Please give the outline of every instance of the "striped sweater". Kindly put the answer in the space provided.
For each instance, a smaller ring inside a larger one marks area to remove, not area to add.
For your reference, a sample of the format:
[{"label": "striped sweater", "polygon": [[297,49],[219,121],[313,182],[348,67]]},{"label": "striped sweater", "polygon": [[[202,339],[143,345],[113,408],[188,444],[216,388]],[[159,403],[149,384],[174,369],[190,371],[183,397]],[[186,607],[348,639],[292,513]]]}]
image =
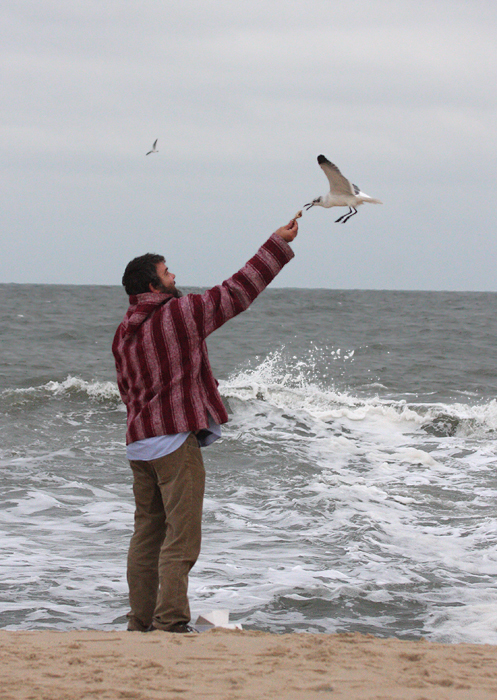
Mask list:
[{"label": "striped sweater", "polygon": [[127,444],[146,438],[208,428],[208,413],[218,425],[227,422],[228,416],[220,395],[209,362],[205,338],[227,321],[248,308],[253,301],[275,277],[294,254],[288,243],[274,233],[244,267],[223,283],[201,294],[189,294],[178,299],[167,293],[145,293],[129,297],[130,306],[114,337],[112,349],[115,360],[120,395],[127,408]]}]

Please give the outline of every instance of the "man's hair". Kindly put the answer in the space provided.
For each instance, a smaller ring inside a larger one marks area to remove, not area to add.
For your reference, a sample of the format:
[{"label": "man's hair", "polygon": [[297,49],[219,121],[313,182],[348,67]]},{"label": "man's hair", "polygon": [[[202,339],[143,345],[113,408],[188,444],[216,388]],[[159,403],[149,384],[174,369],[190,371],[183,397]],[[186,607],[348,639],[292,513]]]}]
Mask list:
[{"label": "man's hair", "polygon": [[137,257],[128,263],[122,278],[122,283],[128,295],[136,295],[150,291],[149,284],[156,288],[160,288],[161,282],[157,274],[156,265],[161,262],[165,262],[165,259],[162,255],[148,253],[147,254]]}]

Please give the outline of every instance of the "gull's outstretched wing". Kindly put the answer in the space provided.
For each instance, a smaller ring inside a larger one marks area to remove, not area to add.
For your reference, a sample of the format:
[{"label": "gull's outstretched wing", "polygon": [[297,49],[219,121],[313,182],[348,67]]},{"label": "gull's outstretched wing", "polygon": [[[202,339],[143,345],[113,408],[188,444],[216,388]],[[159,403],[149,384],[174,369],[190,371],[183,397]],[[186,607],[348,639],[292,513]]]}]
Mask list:
[{"label": "gull's outstretched wing", "polygon": [[332,163],[323,155],[319,155],[317,159],[320,166],[327,177],[330,184],[330,190],[332,193],[349,195],[354,194],[354,190],[351,184],[341,173],[337,166]]},{"label": "gull's outstretched wing", "polygon": [[156,139],[154,143],[152,148],[154,149],[152,150],[156,150],[156,146],[157,146],[158,139]]}]

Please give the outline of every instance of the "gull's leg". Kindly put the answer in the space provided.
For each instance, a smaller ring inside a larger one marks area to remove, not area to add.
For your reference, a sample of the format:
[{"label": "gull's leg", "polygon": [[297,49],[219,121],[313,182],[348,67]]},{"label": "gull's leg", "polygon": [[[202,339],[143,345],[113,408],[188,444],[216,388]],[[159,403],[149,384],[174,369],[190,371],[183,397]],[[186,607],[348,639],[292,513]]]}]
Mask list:
[{"label": "gull's leg", "polygon": [[343,217],[341,218],[343,219],[342,221],[343,225],[345,223],[353,216],[357,213],[357,209],[353,207],[352,207],[350,212]]},{"label": "gull's leg", "polygon": [[[336,223],[340,222],[347,217],[353,215],[351,206],[350,208],[349,206],[349,211],[345,214],[340,217],[335,221]],[[345,221],[342,222],[345,223]],[[355,209],[354,211],[356,211]]]}]

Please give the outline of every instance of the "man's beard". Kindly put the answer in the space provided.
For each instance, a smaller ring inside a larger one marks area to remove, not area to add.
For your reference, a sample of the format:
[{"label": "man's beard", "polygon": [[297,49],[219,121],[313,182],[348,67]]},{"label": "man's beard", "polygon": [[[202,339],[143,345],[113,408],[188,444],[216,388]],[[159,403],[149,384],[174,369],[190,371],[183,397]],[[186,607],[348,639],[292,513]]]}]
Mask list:
[{"label": "man's beard", "polygon": [[175,286],[173,286],[167,287],[161,283],[160,284],[155,287],[155,288],[164,293],[171,295],[175,298],[181,298],[183,295],[181,291]]}]

